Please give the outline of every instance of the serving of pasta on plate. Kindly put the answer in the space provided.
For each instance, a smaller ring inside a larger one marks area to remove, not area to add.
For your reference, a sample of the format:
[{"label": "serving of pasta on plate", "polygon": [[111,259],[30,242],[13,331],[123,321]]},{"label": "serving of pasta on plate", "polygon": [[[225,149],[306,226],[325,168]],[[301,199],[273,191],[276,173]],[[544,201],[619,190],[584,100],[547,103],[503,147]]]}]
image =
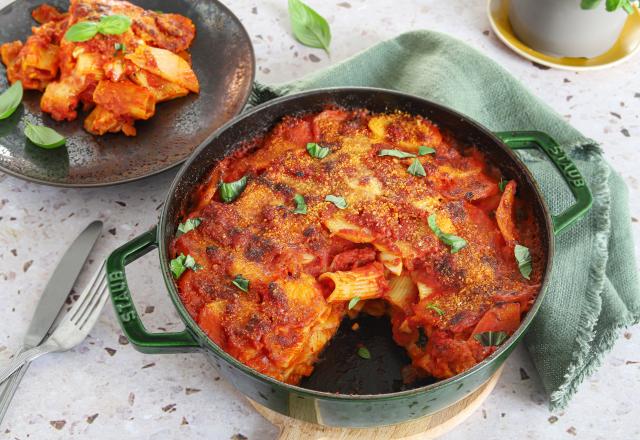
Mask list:
[{"label": "serving of pasta on plate", "polygon": [[24,41],[7,42],[0,47],[0,53],[10,83],[21,81],[24,88],[43,92],[40,102],[41,110],[60,122],[76,120],[80,108],[89,114],[84,121],[84,129],[95,135],[121,132],[128,136],[136,136],[135,121],[149,119],[155,114],[157,103],[200,92],[199,82],[191,66],[189,49],[195,37],[196,30],[192,20],[181,15],[143,9],[125,1],[109,0],[72,0],[68,12],[63,12],[45,3],[32,11],[32,17],[41,25],[32,27],[32,34]]}]

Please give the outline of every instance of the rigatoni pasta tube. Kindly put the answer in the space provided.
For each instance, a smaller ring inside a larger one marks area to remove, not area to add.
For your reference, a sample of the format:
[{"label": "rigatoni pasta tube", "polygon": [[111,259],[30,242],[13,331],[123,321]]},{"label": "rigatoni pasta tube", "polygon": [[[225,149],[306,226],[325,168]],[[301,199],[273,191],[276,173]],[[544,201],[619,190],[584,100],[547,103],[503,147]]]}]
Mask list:
[{"label": "rigatoni pasta tube", "polygon": [[380,298],[388,289],[388,285],[384,275],[384,269],[381,263],[376,262],[348,271],[327,272],[319,276],[319,281],[330,280],[334,282],[334,288],[331,294],[327,299],[328,302],[343,301],[348,301],[355,297],[362,299]]}]

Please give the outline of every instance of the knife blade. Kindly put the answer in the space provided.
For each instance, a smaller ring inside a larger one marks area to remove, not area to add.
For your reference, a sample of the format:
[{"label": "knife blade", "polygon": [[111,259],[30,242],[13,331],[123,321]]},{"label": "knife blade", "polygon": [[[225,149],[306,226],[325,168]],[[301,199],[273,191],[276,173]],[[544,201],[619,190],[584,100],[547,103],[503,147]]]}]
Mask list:
[{"label": "knife blade", "polygon": [[23,342],[24,346],[30,348],[39,344],[44,338],[58,315],[82,268],[101,232],[103,225],[101,221],[94,221],[86,227],[84,231],[77,237],[65,253],[50,278],[37,305]]}]

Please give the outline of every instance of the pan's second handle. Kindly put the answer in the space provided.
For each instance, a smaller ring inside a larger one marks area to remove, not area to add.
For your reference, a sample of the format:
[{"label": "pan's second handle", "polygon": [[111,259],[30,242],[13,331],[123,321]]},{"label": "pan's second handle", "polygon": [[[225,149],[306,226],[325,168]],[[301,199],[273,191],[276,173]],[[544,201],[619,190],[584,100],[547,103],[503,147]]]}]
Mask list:
[{"label": "pan's second handle", "polygon": [[189,352],[198,350],[200,346],[194,336],[186,329],[180,332],[152,333],[146,330],[139,316],[132,300],[125,273],[125,266],[154,249],[158,246],[157,237],[157,227],[137,237],[114,251],[107,259],[107,273],[110,293],[119,322],[126,336],[135,348],[141,352],[153,354],[158,353],[168,353]]},{"label": "pan's second handle", "polygon": [[585,180],[577,167],[553,138],[543,132],[531,131],[522,131],[520,132],[505,132],[495,133],[503,142],[512,149],[524,149],[537,147],[547,155],[560,172],[575,198],[575,203],[560,214],[552,216],[555,235],[560,233],[583,217],[591,208],[593,201],[592,194]]}]

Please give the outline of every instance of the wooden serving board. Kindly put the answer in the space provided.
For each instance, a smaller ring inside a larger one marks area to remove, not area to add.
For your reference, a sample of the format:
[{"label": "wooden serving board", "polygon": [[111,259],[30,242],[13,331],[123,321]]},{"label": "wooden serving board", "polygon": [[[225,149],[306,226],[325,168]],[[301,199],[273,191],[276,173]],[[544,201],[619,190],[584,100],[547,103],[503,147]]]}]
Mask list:
[{"label": "wooden serving board", "polygon": [[338,440],[432,440],[451,430],[471,415],[486,399],[494,388],[502,372],[502,367],[487,382],[470,395],[450,406],[434,414],[400,424],[373,428],[356,429],[327,427],[294,419],[271,410],[251,400],[249,401],[259,413],[269,421],[280,429],[279,440]]}]

